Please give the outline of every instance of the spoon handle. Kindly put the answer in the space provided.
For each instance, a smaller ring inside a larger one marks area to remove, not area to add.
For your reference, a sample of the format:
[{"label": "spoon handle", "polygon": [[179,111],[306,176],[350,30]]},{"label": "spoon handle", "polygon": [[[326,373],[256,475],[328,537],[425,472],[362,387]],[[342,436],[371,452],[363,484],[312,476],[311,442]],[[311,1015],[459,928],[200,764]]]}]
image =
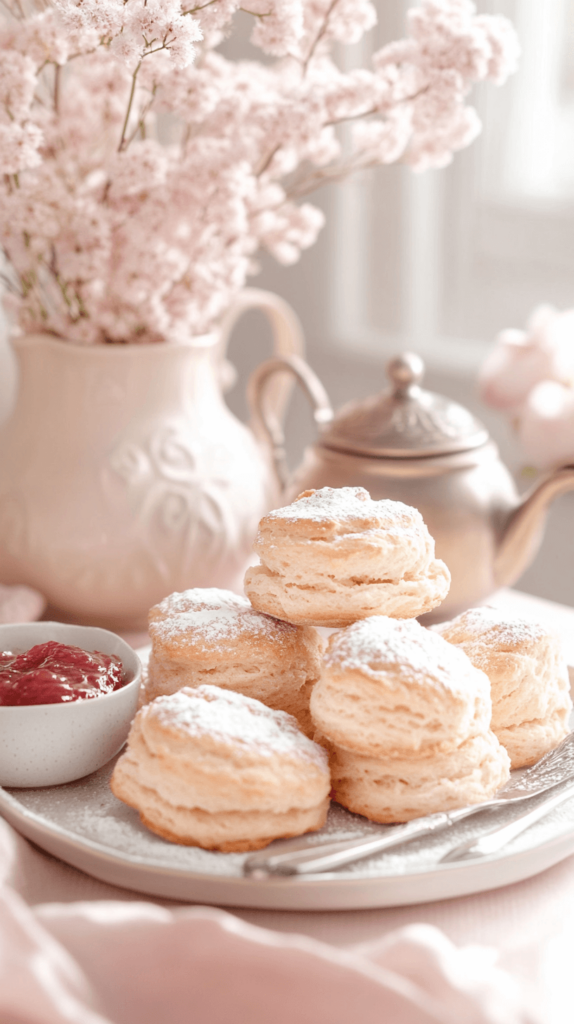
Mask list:
[{"label": "spoon handle", "polygon": [[335,869],[416,838],[420,838],[447,827],[478,810],[484,809],[484,804],[473,807],[467,807],[446,813],[441,812],[386,829],[382,834],[309,845],[295,851],[292,846],[282,849],[274,844],[266,849],[249,857],[244,864],[244,873],[250,877],[260,879],[273,875],[293,875],[323,872]]},{"label": "spoon handle", "polygon": [[552,789],[546,798],[538,803],[534,809],[528,809],[508,824],[494,828],[485,833],[479,838],[474,838],[458,845],[441,858],[440,863],[449,863],[482,856],[496,852],[552,810],[574,795],[574,782],[556,792]]}]

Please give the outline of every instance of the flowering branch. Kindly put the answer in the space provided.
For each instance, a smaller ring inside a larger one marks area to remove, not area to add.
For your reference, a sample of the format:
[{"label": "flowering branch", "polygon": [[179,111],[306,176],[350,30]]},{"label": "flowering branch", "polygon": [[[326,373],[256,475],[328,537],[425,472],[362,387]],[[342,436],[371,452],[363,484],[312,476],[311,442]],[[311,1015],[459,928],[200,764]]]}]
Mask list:
[{"label": "flowering branch", "polygon": [[[409,12],[406,38],[381,48],[368,67],[341,72],[330,53],[335,45],[357,42],[376,22],[373,0],[243,0],[195,0],[102,0],[27,0],[0,0],[0,100],[0,242],[20,291],[5,299],[22,330],[43,330],[78,343],[175,341],[212,330],[252,271],[254,254],[263,247],[287,265],[316,240],[324,215],[303,198],[326,182],[338,181],[354,172],[399,160],[418,169],[445,166],[479,131],[478,115],[465,103],[474,82],[490,79],[500,84],[516,67],[517,43],[507,19],[477,14],[471,0],[425,0]],[[228,61],[217,48],[239,10],[253,18],[252,43],[264,52],[265,61]],[[350,126],[344,155],[336,131],[344,123]],[[159,130],[171,133],[169,145],[160,143]]]},{"label": "flowering branch", "polygon": [[309,49],[307,56],[304,61],[303,65],[304,73],[306,73],[319,44],[326,34],[331,14],[337,5],[338,0],[330,0],[330,2],[320,27]]},{"label": "flowering branch", "polygon": [[132,108],[135,95],[137,75],[141,67],[141,61],[140,61],[132,74],[131,81],[131,86],[124,120],[118,149],[118,153],[123,151],[125,142],[127,130]]}]

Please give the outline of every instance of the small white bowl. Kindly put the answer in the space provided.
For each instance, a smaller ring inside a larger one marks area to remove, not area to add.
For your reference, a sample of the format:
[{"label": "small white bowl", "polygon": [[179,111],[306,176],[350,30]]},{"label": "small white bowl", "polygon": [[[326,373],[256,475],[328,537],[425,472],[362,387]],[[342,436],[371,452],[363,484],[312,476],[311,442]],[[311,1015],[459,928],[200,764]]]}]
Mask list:
[{"label": "small white bowl", "polygon": [[90,699],[64,703],[0,707],[0,786],[25,788],[57,785],[73,781],[95,771],[107,763],[123,746],[137,708],[139,687],[141,679],[141,663],[135,651],[117,635],[104,629],[48,622],[0,625],[0,651],[24,652],[34,646],[51,640],[80,647],[85,650],[118,655],[130,680],[118,690]]}]

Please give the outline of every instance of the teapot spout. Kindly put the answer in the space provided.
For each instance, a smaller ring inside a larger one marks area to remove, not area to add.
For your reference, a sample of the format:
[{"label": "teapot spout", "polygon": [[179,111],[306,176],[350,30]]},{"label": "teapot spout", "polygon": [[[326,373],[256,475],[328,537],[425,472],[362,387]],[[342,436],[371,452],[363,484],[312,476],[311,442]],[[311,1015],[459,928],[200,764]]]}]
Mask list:
[{"label": "teapot spout", "polygon": [[574,489],[574,465],[568,465],[560,468],[532,488],[512,510],[507,520],[495,560],[494,569],[495,583],[499,587],[512,585],[532,561],[541,543],[548,507],[555,498]]}]

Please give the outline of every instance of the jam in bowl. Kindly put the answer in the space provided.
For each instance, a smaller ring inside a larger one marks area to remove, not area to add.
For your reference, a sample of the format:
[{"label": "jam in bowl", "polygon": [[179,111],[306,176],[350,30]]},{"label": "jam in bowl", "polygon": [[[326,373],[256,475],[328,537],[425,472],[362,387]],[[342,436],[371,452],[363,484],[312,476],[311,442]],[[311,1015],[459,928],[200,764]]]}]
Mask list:
[{"label": "jam in bowl", "polygon": [[0,706],[65,703],[75,700],[92,699],[120,688],[126,681],[122,663],[118,656],[97,651],[86,651],[79,647],[51,640],[20,653],[6,651],[0,652]]},{"label": "jam in bowl", "polygon": [[0,785],[11,787],[37,787],[68,783],[89,774],[106,764],[123,746],[137,708],[142,666],[135,651],[116,634],[99,628],[44,622],[0,625]]}]

